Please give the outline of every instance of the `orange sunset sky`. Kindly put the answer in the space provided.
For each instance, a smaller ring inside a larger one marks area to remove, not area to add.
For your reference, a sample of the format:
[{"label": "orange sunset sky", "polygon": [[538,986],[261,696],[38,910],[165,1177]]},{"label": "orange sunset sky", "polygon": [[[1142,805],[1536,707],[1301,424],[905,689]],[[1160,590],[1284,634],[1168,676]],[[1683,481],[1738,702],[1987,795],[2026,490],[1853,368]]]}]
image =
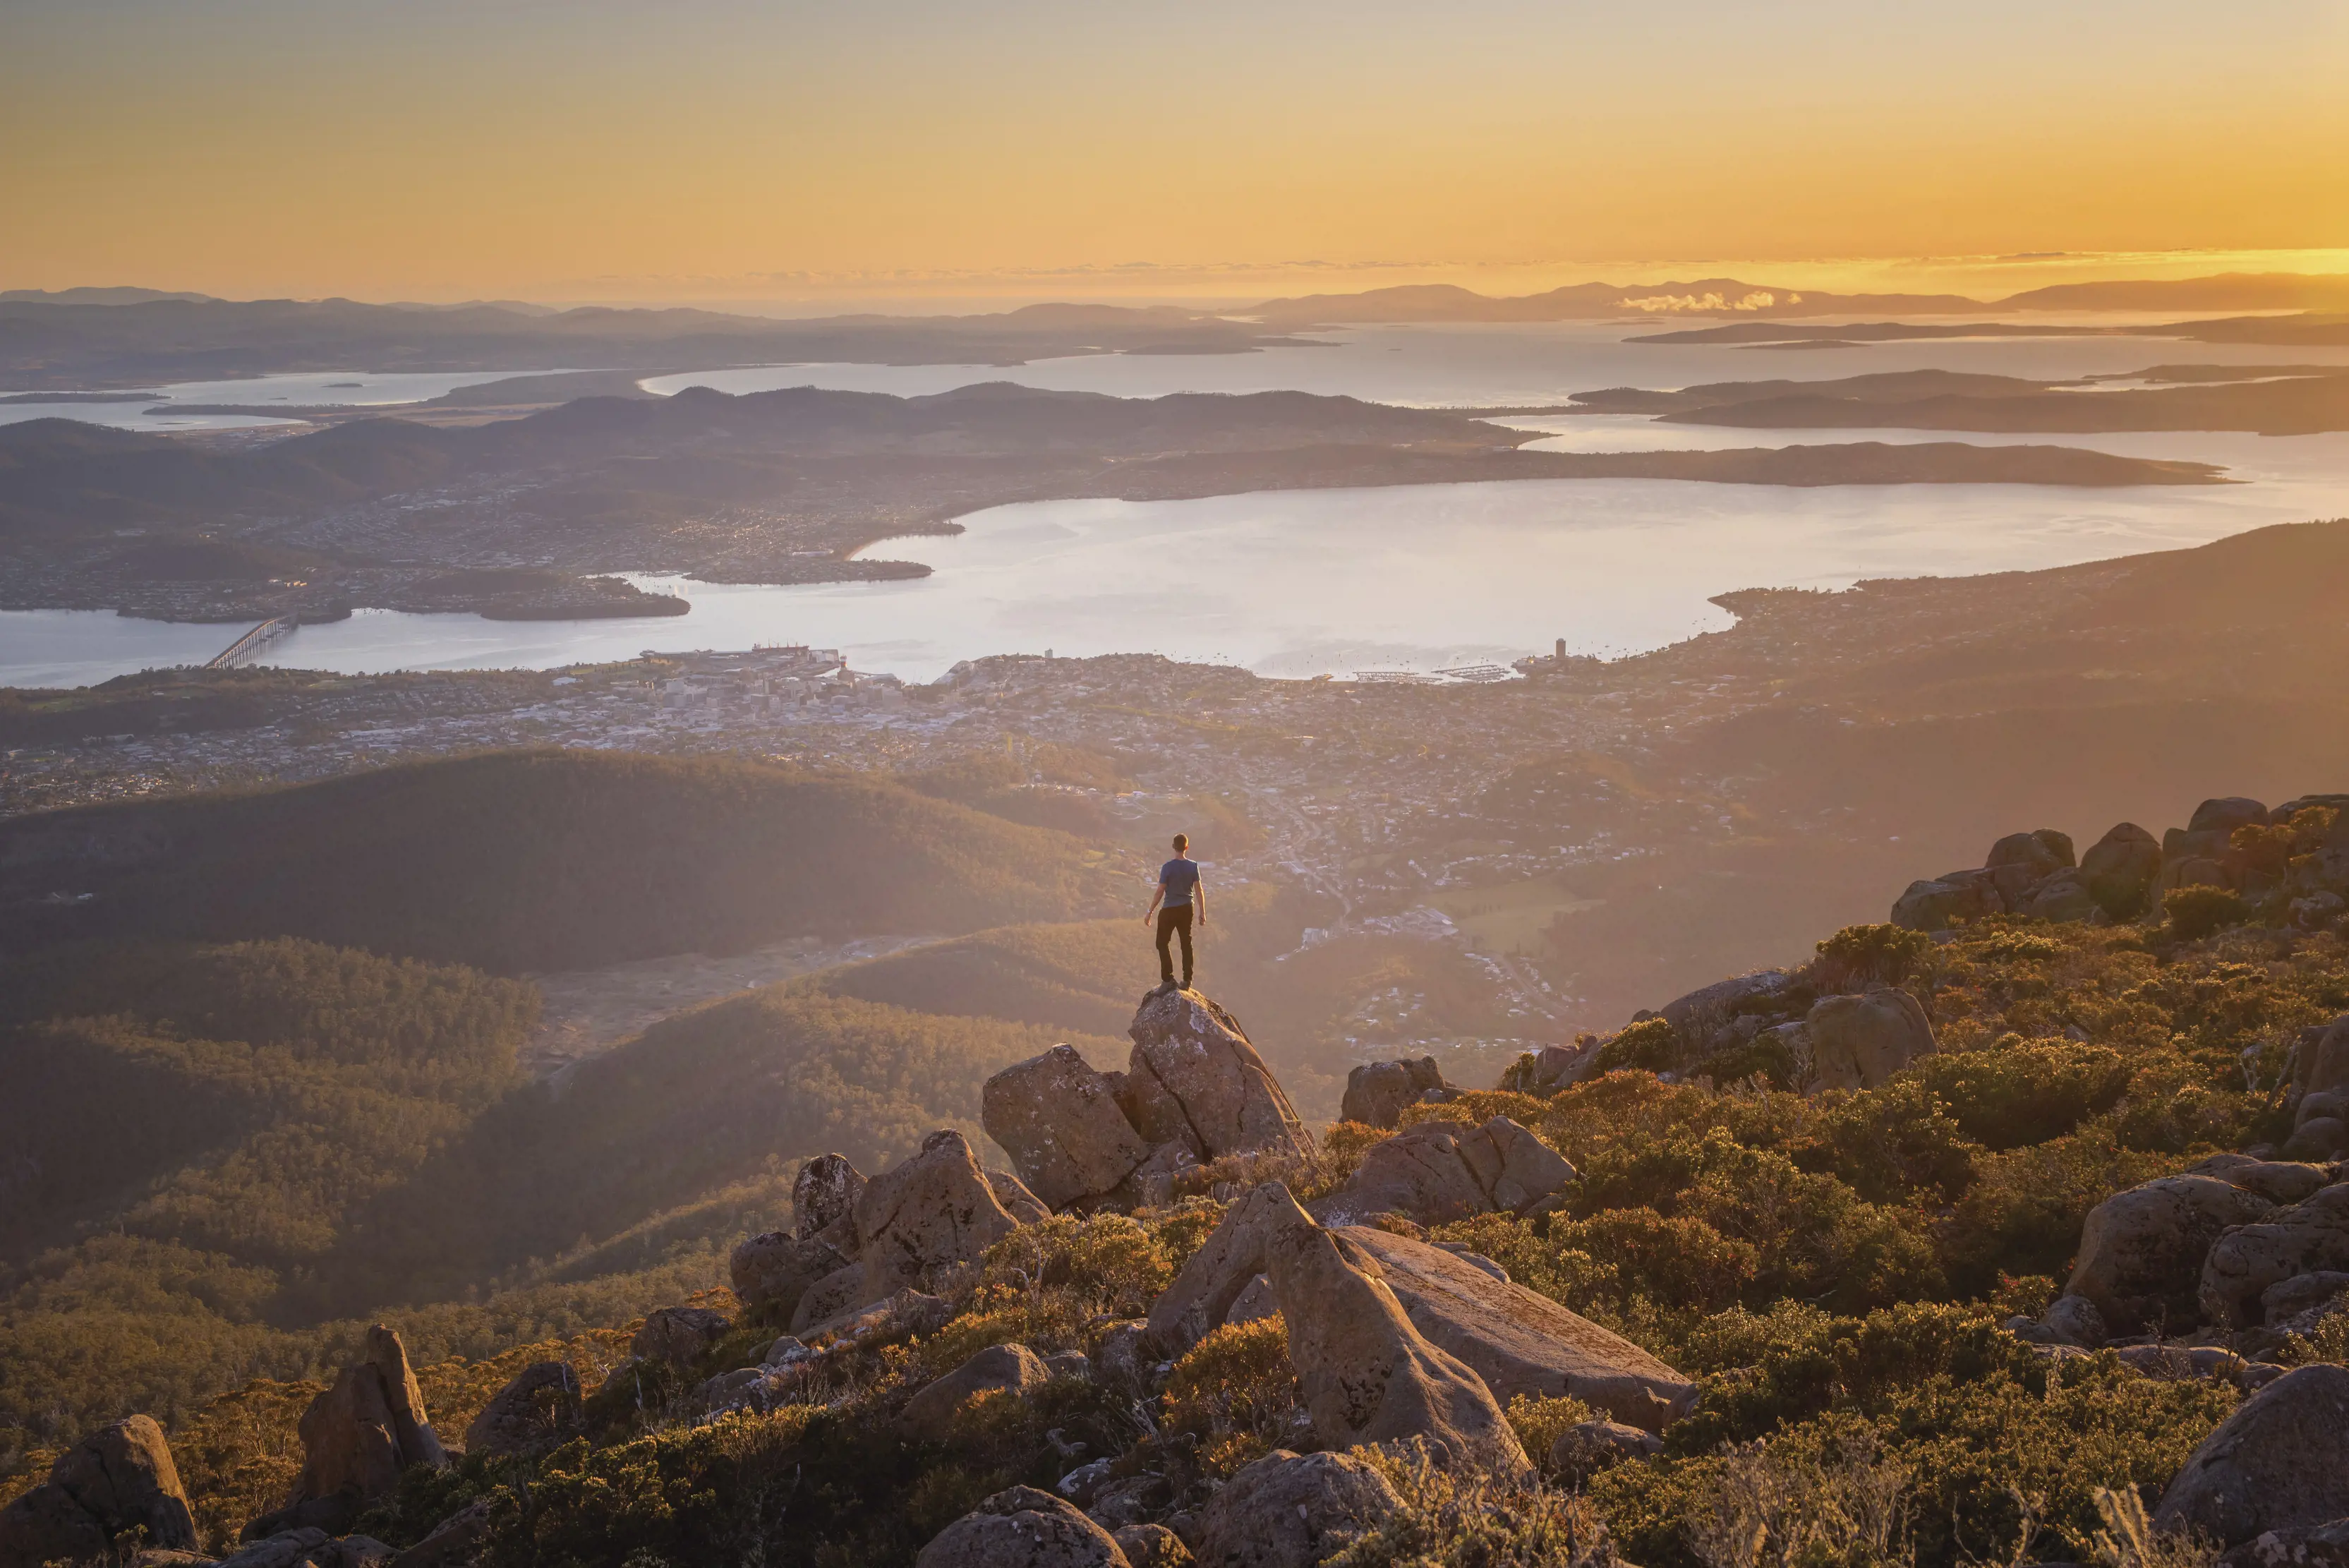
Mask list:
[{"label": "orange sunset sky", "polygon": [[[687,0],[660,5],[426,0],[8,0],[0,23],[0,288],[129,283],[241,296],[795,300],[1046,294],[1242,297],[1444,277],[1499,290],[1733,264],[1796,284],[2003,291],[2093,266],[2100,276],[2220,270],[2274,250],[2292,270],[2349,270],[2349,5],[2338,0],[1784,4],[1238,3],[765,4]],[[2126,256],[1997,261],[2047,251]]]}]

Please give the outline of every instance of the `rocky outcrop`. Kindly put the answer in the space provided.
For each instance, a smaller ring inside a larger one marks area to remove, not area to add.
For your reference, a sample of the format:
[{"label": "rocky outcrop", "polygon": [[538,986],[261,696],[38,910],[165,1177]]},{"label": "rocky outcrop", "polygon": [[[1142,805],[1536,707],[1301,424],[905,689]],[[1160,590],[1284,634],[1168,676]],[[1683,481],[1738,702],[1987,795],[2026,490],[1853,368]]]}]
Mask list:
[{"label": "rocky outcrop", "polygon": [[2266,1532],[2313,1526],[2349,1517],[2349,1369],[2334,1364],[2315,1364],[2294,1369],[2251,1396],[2198,1447],[2161,1499],[2154,1519],[2162,1528],[2200,1530],[2226,1547],[2246,1542]]},{"label": "rocky outcrop", "polygon": [[1132,1568],[1113,1537],[1068,1501],[1033,1488],[1019,1486],[994,1494],[937,1535],[917,1555],[915,1568]]},{"label": "rocky outcrop", "polygon": [[978,1259],[988,1247],[1018,1229],[1018,1222],[1002,1205],[968,1140],[958,1131],[944,1130],[928,1135],[917,1154],[871,1180],[856,1201],[855,1222],[861,1256],[861,1303],[880,1302],[901,1289],[923,1287],[934,1270]]},{"label": "rocky outcrop", "polygon": [[2281,1282],[2317,1271],[2349,1271],[2349,1183],[2325,1187],[2298,1204],[2264,1212],[2214,1239],[2199,1269],[2199,1302],[2209,1321],[2231,1327],[2258,1325],[2264,1318],[2263,1293]]},{"label": "rocky outcrop", "polygon": [[2114,919],[2131,919],[2144,911],[2161,870],[2161,849],[2154,836],[2137,825],[2125,822],[2109,830],[2080,860],[2081,879],[2098,908]]},{"label": "rocky outcrop", "polygon": [[1515,1120],[1497,1116],[1473,1128],[1453,1122],[1423,1122],[1372,1146],[1344,1186],[1314,1207],[1326,1222],[1344,1224],[1384,1213],[1399,1213],[1423,1224],[1435,1224],[1496,1211],[1521,1213],[1556,1192],[1577,1175],[1573,1167]]},{"label": "rocky outcrop", "polygon": [[2327,1158],[2349,1149],[2349,1014],[2328,1024],[2303,1031],[2295,1047],[2293,1056],[2294,1128],[2285,1148],[2301,1158]]},{"label": "rocky outcrop", "polygon": [[1397,1127],[1403,1109],[1430,1097],[1447,1098],[1453,1091],[1433,1055],[1413,1059],[1364,1064],[1351,1069],[1341,1103],[1341,1119],[1386,1129]]},{"label": "rocky outcrop", "polygon": [[982,1122],[989,1137],[1009,1155],[1021,1179],[1042,1203],[1053,1209],[1108,1195],[1119,1188],[1149,1157],[1150,1147],[1118,1107],[1115,1079],[1093,1069],[1073,1047],[1061,1044],[989,1077],[982,1091]]},{"label": "rocky outcrop", "polygon": [[714,1310],[690,1306],[657,1308],[647,1315],[631,1341],[631,1353],[636,1359],[681,1368],[692,1366],[717,1345],[732,1327],[730,1319]]},{"label": "rocky outcrop", "polygon": [[864,1271],[862,1263],[848,1263],[806,1288],[790,1319],[789,1329],[793,1335],[811,1334],[866,1304],[864,1298]]},{"label": "rocky outcrop", "polygon": [[789,1322],[812,1286],[858,1261],[859,1251],[854,1209],[867,1182],[846,1158],[833,1152],[807,1161],[796,1177],[793,1189],[794,1229],[760,1233],[737,1245],[730,1259],[730,1283],[742,1305]]},{"label": "rocky outcrop", "polygon": [[1007,1171],[986,1168],[983,1174],[998,1202],[1018,1225],[1037,1224],[1050,1218],[1052,1212],[1018,1176]]},{"label": "rocky outcrop", "polygon": [[583,1397],[579,1379],[572,1368],[563,1362],[542,1362],[527,1367],[491,1398],[467,1428],[463,1443],[467,1455],[529,1455],[552,1449],[575,1435],[582,1426]]},{"label": "rocky outcrop", "polygon": [[1814,1004],[1804,1021],[1813,1062],[1809,1087],[1853,1089],[1877,1088],[1920,1056],[1936,1050],[1933,1033],[1920,1003],[1906,990],[1878,986],[1860,994],[1825,997]]},{"label": "rocky outcrop", "polygon": [[1202,1568],[1310,1568],[1390,1515],[1402,1501],[1377,1469],[1357,1455],[1333,1451],[1302,1455],[1280,1449],[1240,1469],[1209,1501],[1200,1516],[1200,1535],[1195,1556]]},{"label": "rocky outcrop", "polygon": [[1174,1532],[1164,1526],[1153,1523],[1127,1525],[1114,1532],[1113,1538],[1133,1568],[1185,1568],[1195,1560],[1190,1550]]},{"label": "rocky outcrop", "polygon": [[2133,1334],[2147,1328],[2188,1326],[2198,1319],[2197,1285],[2213,1243],[2230,1227],[2247,1224],[2266,1215],[2272,1207],[2267,1200],[2212,1175],[2183,1175],[2157,1179],[2113,1196],[2093,1209],[2085,1220],[2066,1293],[2086,1298],[2112,1333]]},{"label": "rocky outcrop", "polygon": [[1422,1335],[1384,1281],[1375,1258],[1348,1238],[1317,1224],[1282,1184],[1260,1184],[1235,1205],[1154,1309],[1151,1332],[1162,1347],[1186,1347],[1218,1324],[1258,1273],[1266,1277],[1287,1321],[1289,1358],[1319,1441],[1330,1448],[1422,1439],[1436,1452],[1515,1474],[1526,1469],[1525,1457],[1489,1389],[1471,1367]]},{"label": "rocky outcrop", "polygon": [[1554,1440],[1548,1457],[1551,1469],[1571,1481],[1579,1482],[1607,1467],[1628,1459],[1646,1458],[1661,1451],[1661,1440],[1649,1430],[1610,1420],[1599,1419],[1578,1423],[1567,1428]]},{"label": "rocky outcrop", "polygon": [[111,1559],[118,1539],[129,1537],[147,1547],[189,1552],[198,1545],[191,1512],[161,1428],[151,1417],[140,1414],[99,1429],[64,1453],[54,1462],[46,1480],[0,1509],[0,1568],[38,1568],[46,1563]]},{"label": "rocky outcrop", "polygon": [[297,1424],[306,1458],[289,1496],[288,1509],[247,1526],[249,1538],[265,1536],[286,1525],[314,1524],[338,1534],[348,1529],[300,1511],[305,1504],[346,1505],[354,1517],[358,1505],[392,1495],[410,1465],[444,1465],[447,1458],[429,1422],[421,1393],[397,1333],[380,1324],[368,1329],[363,1359],[344,1369],[333,1386],[315,1398]]},{"label": "rocky outcrop", "polygon": [[1507,1280],[1505,1272],[1438,1247],[1367,1227],[1348,1227],[1338,1233],[1374,1262],[1380,1275],[1420,1334],[1474,1369],[1503,1408],[1521,1395],[1577,1397],[1619,1422],[1653,1433],[1692,1407],[1697,1393],[1694,1384],[1637,1345],[1540,1294]]},{"label": "rocky outcrop", "polygon": [[794,1234],[801,1239],[827,1237],[844,1225],[847,1238],[854,1238],[853,1219],[857,1203],[867,1184],[865,1179],[843,1155],[829,1153],[807,1161],[795,1179],[793,1189]]},{"label": "rocky outcrop", "polygon": [[898,1433],[908,1440],[943,1442],[952,1438],[954,1417],[963,1404],[976,1395],[1001,1390],[1025,1396],[1042,1386],[1052,1376],[1043,1360],[1022,1345],[1006,1344],[982,1350],[948,1373],[924,1386],[906,1405],[897,1423]]},{"label": "rocky outcrop", "polygon": [[764,1309],[788,1322],[811,1288],[823,1279],[852,1265],[853,1260],[826,1240],[798,1237],[778,1231],[754,1235],[736,1246],[730,1258],[730,1282],[737,1298],[749,1309]]},{"label": "rocky outcrop", "polygon": [[1239,1153],[1309,1157],[1314,1147],[1291,1103],[1235,1019],[1212,1001],[1189,991],[1154,992],[1139,1009],[1129,1030],[1134,1044],[1118,1097],[1129,1122],[1150,1146],[1177,1143],[1201,1162]]}]

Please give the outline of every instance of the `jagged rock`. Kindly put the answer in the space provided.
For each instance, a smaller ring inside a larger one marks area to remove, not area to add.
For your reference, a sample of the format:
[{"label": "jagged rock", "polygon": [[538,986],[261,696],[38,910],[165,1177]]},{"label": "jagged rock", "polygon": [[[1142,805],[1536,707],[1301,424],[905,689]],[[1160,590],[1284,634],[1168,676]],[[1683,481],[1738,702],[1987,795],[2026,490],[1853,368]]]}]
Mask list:
[{"label": "jagged rock", "polygon": [[1289,1357],[1318,1439],[1328,1448],[1423,1438],[1435,1450],[1517,1474],[1526,1463],[1489,1389],[1465,1362],[1425,1339],[1386,1283],[1376,1258],[1350,1236],[1325,1230],[1300,1208],[1283,1183],[1267,1181],[1238,1199],[1154,1307],[1148,1326],[1153,1344],[1177,1355],[1226,1320],[1234,1303],[1258,1274],[1267,1276],[1287,1320]]},{"label": "jagged rock", "polygon": [[1102,1528],[1113,1532],[1145,1522],[1151,1514],[1162,1511],[1172,1501],[1172,1490],[1166,1478],[1154,1473],[1115,1480],[1101,1489],[1086,1511],[1087,1516]]},{"label": "jagged rock", "polygon": [[1326,1221],[1344,1223],[1382,1213],[1401,1213],[1422,1224],[1434,1224],[1494,1211],[1521,1212],[1556,1191],[1577,1175],[1573,1167],[1514,1119],[1495,1116],[1475,1129],[1450,1122],[1423,1122],[1371,1147],[1344,1187],[1317,1205]]},{"label": "jagged rock", "polygon": [[1917,1058],[1936,1049],[1933,1033],[1920,1004],[1907,991],[1880,986],[1857,995],[1823,997],[1810,1010],[1804,1023],[1811,1043],[1814,1085],[1819,1088],[1877,1088]]},{"label": "jagged rock", "polygon": [[1597,1419],[1570,1426],[1554,1440],[1548,1456],[1551,1468],[1568,1480],[1579,1481],[1622,1459],[1642,1458],[1661,1452],[1661,1440],[1650,1431],[1611,1420]]},{"label": "jagged rock", "polygon": [[2261,1218],[2272,1207],[2257,1196],[2213,1176],[2188,1175],[2157,1179],[2114,1195],[2089,1211],[2065,1293],[2087,1298],[2111,1332],[2126,1334],[2154,1327],[2182,1328],[2197,1317],[2195,1285],[2212,1244],[2226,1229]]},{"label": "jagged rock", "polygon": [[459,1568],[471,1562],[492,1521],[492,1500],[483,1497],[440,1521],[418,1542],[392,1558],[389,1568]]},{"label": "jagged rock", "polygon": [[928,1135],[917,1154],[870,1181],[858,1200],[855,1216],[862,1255],[862,1300],[875,1303],[905,1287],[920,1287],[933,1270],[975,1259],[1019,1226],[998,1198],[968,1140],[958,1131],[944,1130]]},{"label": "jagged rock", "polygon": [[491,1398],[465,1430],[466,1454],[523,1455],[543,1451],[565,1442],[580,1428],[583,1400],[579,1379],[572,1368],[563,1362],[542,1362],[527,1367]]},{"label": "jagged rock", "polygon": [[1400,1506],[1401,1499],[1381,1473],[1361,1457],[1339,1451],[1300,1455],[1280,1449],[1242,1469],[1209,1501],[1201,1516],[1196,1558],[1202,1568],[1310,1568],[1382,1521]]},{"label": "jagged rock", "polygon": [[1285,1227],[1294,1224],[1295,1199],[1280,1183],[1266,1183],[1249,1190],[1228,1209],[1216,1228],[1154,1304],[1147,1321],[1147,1342],[1169,1357],[1178,1357],[1226,1320],[1235,1303],[1255,1279],[1264,1275],[1267,1247]]},{"label": "jagged rock", "polygon": [[1112,1193],[1148,1158],[1151,1149],[1117,1106],[1112,1077],[1093,1069],[1073,1047],[1060,1044],[1044,1054],[1006,1068],[987,1080],[982,1092],[982,1122],[989,1137],[1009,1155],[1021,1178],[1042,1203],[1053,1209]]},{"label": "jagged rock", "polygon": [[2093,920],[2103,911],[2083,872],[2068,869],[2055,873],[2038,884],[2020,905],[2018,911],[2029,917],[2061,923],[2074,923]]},{"label": "jagged rock", "polygon": [[1213,1002],[1193,992],[1155,992],[1143,1002],[1129,1031],[1134,1043],[1119,1098],[1129,1121],[1150,1145],[1179,1143],[1203,1162],[1233,1154],[1266,1153],[1309,1158],[1314,1147],[1288,1098],[1235,1020]]},{"label": "jagged rock", "polygon": [[1529,1469],[1521,1448],[1487,1386],[1466,1364],[1421,1335],[1366,1251],[1317,1225],[1288,1198],[1288,1211],[1268,1247],[1264,1265],[1287,1321],[1289,1360],[1297,1374],[1301,1405],[1310,1413],[1315,1435],[1328,1448],[1423,1440],[1433,1452],[1515,1477]]},{"label": "jagged rock", "polygon": [[2314,1319],[2342,1309],[2340,1304],[2344,1293],[2349,1293],[2349,1272],[2324,1270],[2299,1274],[2266,1288],[2261,1298],[2264,1324],[2274,1327],[2306,1319],[2313,1327]]},{"label": "jagged rock", "polygon": [[[794,1235],[804,1241],[823,1235],[852,1218],[867,1181],[845,1157],[831,1152],[806,1162],[796,1178],[793,1186]],[[847,1234],[854,1236],[853,1225]]]},{"label": "jagged rock", "polygon": [[2220,797],[2205,800],[2198,805],[2191,816],[2186,832],[2194,835],[2214,834],[2230,835],[2239,827],[2265,824],[2269,817],[2268,809],[2259,801],[2246,797]]},{"label": "jagged rock", "polygon": [[1368,1227],[1348,1227],[1338,1233],[1374,1261],[1380,1275],[1422,1335],[1473,1369],[1504,1408],[1520,1395],[1572,1396],[1623,1423],[1654,1432],[1693,1405],[1696,1386],[1644,1350],[1539,1293],[1508,1281],[1497,1265]]},{"label": "jagged rock", "polygon": [[1547,1045],[1536,1054],[1532,1071],[1533,1089],[1538,1093],[1552,1093],[1578,1083],[1595,1066],[1602,1043],[1594,1036],[1584,1036],[1572,1045]]},{"label": "jagged rock", "polygon": [[735,1294],[746,1308],[766,1308],[788,1319],[812,1285],[852,1263],[836,1246],[815,1237],[802,1238],[777,1230],[753,1236],[736,1245],[730,1258],[730,1280]]},{"label": "jagged rock", "polygon": [[691,1366],[719,1342],[732,1326],[730,1320],[717,1311],[691,1306],[663,1307],[649,1313],[631,1341],[631,1355],[639,1360],[682,1367]]},{"label": "jagged rock", "polygon": [[111,1557],[116,1538],[140,1531],[145,1545],[171,1550],[193,1550],[198,1543],[192,1515],[161,1428],[150,1416],[137,1415],[102,1428],[69,1449],[54,1462],[46,1480],[0,1509],[0,1568],[36,1568],[53,1561],[84,1561]]},{"label": "jagged rock", "polygon": [[1147,1387],[1150,1372],[1154,1365],[1150,1353],[1150,1331],[1147,1320],[1124,1320],[1109,1324],[1103,1329],[1093,1361],[1097,1377],[1105,1384],[1138,1394]]},{"label": "jagged rock", "polygon": [[2141,913],[2161,872],[2161,846],[2149,832],[2133,823],[2123,822],[2111,829],[2081,858],[2079,870],[2091,895],[2106,913],[2116,919],[2127,919]]},{"label": "jagged rock", "polygon": [[1891,923],[1914,930],[1931,931],[1946,929],[1960,921],[1978,919],[1997,909],[1997,895],[1987,880],[1977,874],[1950,874],[1941,878],[1914,880],[1894,903],[1889,917]]},{"label": "jagged rock", "polygon": [[2109,1329],[2097,1306],[2085,1296],[2067,1293],[2052,1303],[2041,1316],[2040,1324],[2055,1342],[2092,1350],[2103,1346],[2109,1336]]},{"label": "jagged rock", "polygon": [[2184,1174],[2213,1176],[2276,1205],[2292,1205],[2302,1201],[2331,1183],[2333,1175],[2326,1167],[2312,1163],[2256,1159],[2241,1154],[2223,1153],[2208,1158],[2189,1168]]},{"label": "jagged rock", "polygon": [[1050,1373],[1043,1360],[1024,1345],[1014,1343],[996,1345],[980,1351],[950,1372],[926,1385],[907,1403],[896,1424],[899,1434],[909,1440],[944,1442],[953,1436],[955,1416],[963,1404],[975,1395],[999,1390],[1028,1396],[1050,1380]]},{"label": "jagged rock", "polygon": [[1261,1321],[1280,1315],[1280,1308],[1268,1276],[1257,1274],[1241,1292],[1225,1315],[1224,1322],[1228,1325]]},{"label": "jagged rock", "polygon": [[1164,1208],[1174,1203],[1177,1179],[1186,1172],[1197,1169],[1200,1163],[1186,1143],[1173,1140],[1155,1147],[1143,1165],[1133,1172],[1128,1183],[1139,1208]]},{"label": "jagged rock", "polygon": [[1363,1064],[1351,1069],[1341,1104],[1341,1119],[1388,1129],[1398,1127],[1402,1110],[1419,1102],[1430,1091],[1450,1090],[1433,1055],[1415,1059]]},{"label": "jagged rock", "polygon": [[994,1494],[933,1539],[917,1555],[916,1568],[1131,1568],[1114,1538],[1067,1501],[1033,1488],[1019,1486]]},{"label": "jagged rock", "polygon": [[2221,1555],[2217,1568],[2349,1568],[2349,1517],[2312,1527],[2269,1531]]},{"label": "jagged rock", "polygon": [[2265,1532],[2318,1525],[2349,1516],[2349,1368],[2332,1363],[2299,1366],[2248,1397],[2200,1444],[2166,1491],[2155,1513],[2157,1525],[2204,1531],[2223,1546],[2238,1545]]},{"label": "jagged rock", "polygon": [[1186,1568],[1194,1560],[1189,1548],[1170,1530],[1160,1524],[1143,1523],[1127,1526],[1115,1532],[1113,1537],[1133,1568]]},{"label": "jagged rock", "polygon": [[2271,1210],[2216,1238],[2201,1267],[2199,1301],[2210,1321],[2232,1327],[2250,1327],[2262,1319],[2261,1295],[2272,1285],[2314,1271],[2349,1271],[2349,1183],[2324,1188],[2299,1204]]},{"label": "jagged rock", "polygon": [[364,1501],[381,1499],[397,1490],[404,1469],[415,1464],[443,1465],[447,1458],[429,1425],[421,1394],[398,1334],[380,1324],[368,1329],[363,1359],[344,1369],[331,1387],[315,1398],[297,1424],[306,1459],[288,1499],[291,1505],[343,1495]]},{"label": "jagged rock", "polygon": [[849,1263],[810,1286],[802,1297],[791,1318],[789,1328],[794,1335],[809,1334],[864,1304],[865,1272],[863,1263]]},{"label": "jagged rock", "polygon": [[1017,1224],[1024,1225],[1042,1222],[1051,1217],[1051,1209],[1046,1205],[1013,1173],[988,1168],[982,1170],[988,1184],[999,1204]]}]

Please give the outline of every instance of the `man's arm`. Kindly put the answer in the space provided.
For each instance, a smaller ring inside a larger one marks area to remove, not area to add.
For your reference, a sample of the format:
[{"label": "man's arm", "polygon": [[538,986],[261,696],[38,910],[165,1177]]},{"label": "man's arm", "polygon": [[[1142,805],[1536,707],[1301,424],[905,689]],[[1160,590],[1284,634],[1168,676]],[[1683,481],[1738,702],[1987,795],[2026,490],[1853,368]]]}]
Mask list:
[{"label": "man's arm", "polygon": [[1150,925],[1166,892],[1165,881],[1162,878],[1157,885],[1150,902],[1142,918],[1143,923],[1146,926]]},{"label": "man's arm", "polygon": [[1204,882],[1203,878],[1194,884],[1192,897],[1196,923],[1203,928],[1207,922]]}]

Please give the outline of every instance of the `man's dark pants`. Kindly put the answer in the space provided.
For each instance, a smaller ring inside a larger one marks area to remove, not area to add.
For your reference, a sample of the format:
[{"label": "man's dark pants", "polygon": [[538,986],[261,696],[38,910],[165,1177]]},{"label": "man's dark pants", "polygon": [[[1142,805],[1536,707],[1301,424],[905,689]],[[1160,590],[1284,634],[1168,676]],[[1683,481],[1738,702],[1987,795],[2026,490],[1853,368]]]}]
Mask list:
[{"label": "man's dark pants", "polygon": [[1155,944],[1161,965],[1162,981],[1171,983],[1174,977],[1169,940],[1179,934],[1182,956],[1182,985],[1186,989],[1191,986],[1194,969],[1192,929],[1193,908],[1187,905],[1163,907],[1158,915]]}]

